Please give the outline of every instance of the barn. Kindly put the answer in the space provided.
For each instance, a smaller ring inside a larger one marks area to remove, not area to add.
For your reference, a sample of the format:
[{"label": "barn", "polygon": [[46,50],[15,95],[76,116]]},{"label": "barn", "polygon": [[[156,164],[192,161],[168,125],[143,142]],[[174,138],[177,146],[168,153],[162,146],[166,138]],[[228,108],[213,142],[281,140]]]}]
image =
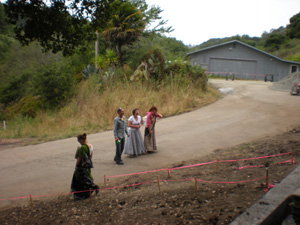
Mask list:
[{"label": "barn", "polygon": [[208,74],[214,74],[218,76],[235,76],[235,78],[264,80],[266,76],[269,81],[272,76],[274,81],[278,81],[291,73],[300,71],[300,62],[287,61],[239,41],[235,40],[228,42],[191,52],[187,53],[193,65],[199,65],[203,68],[206,69]]}]

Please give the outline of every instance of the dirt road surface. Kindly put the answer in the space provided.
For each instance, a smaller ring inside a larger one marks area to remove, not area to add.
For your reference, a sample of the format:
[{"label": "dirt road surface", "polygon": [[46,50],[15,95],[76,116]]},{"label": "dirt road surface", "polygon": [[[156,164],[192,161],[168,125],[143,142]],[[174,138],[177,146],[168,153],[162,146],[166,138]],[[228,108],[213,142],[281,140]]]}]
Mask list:
[{"label": "dirt road surface", "polygon": [[[168,165],[202,156],[210,153],[217,148],[226,148],[257,139],[282,133],[300,125],[300,97],[291,95],[287,92],[272,91],[268,88],[271,83],[267,83],[255,81],[238,81],[210,80],[212,84],[219,88],[223,88],[226,94],[222,99],[210,105],[194,111],[173,117],[162,119],[157,123],[156,129],[158,149],[158,153],[132,158],[123,156],[124,166],[115,165],[113,161],[115,150],[112,131],[88,135],[88,141],[94,145],[94,164],[93,175],[96,183],[102,184],[104,175],[114,175],[167,167]],[[74,155],[78,144],[76,138],[72,138],[23,147],[19,147],[0,151],[0,199],[32,195],[41,195],[70,192],[70,184],[75,165]],[[0,206],[6,206],[20,204],[20,199],[10,201],[0,201]]]}]

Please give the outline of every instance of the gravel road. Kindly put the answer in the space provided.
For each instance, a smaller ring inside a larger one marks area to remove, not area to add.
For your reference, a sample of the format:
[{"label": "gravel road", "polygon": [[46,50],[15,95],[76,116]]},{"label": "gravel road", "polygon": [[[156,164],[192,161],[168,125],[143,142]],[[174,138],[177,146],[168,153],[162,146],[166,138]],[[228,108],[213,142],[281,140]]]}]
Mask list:
[{"label": "gravel road", "polygon": [[[103,175],[114,175],[165,167],[171,164],[188,160],[211,153],[214,149],[231,147],[246,142],[269,136],[280,134],[300,125],[300,96],[292,96],[286,92],[271,91],[268,87],[272,84],[258,81],[237,81],[211,80],[210,82],[225,93],[222,99],[210,105],[188,113],[160,120],[157,124],[156,129],[158,149],[158,153],[133,158],[123,157],[125,165],[121,166],[114,164],[113,159],[115,150],[112,131],[88,135],[89,143],[93,144],[95,150],[93,159],[94,163],[93,175],[96,183],[103,184]],[[32,195],[39,195],[69,192],[71,180],[75,164],[74,154],[78,145],[76,137],[29,146],[7,149],[0,151],[0,199]],[[22,203],[19,199],[11,201],[0,201],[0,207]]]}]

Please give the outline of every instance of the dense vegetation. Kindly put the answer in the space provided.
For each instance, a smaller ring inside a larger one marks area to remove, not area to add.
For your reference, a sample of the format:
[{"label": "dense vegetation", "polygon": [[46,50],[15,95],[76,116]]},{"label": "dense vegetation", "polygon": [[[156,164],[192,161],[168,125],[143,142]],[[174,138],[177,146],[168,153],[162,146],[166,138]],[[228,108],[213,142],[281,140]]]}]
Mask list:
[{"label": "dense vegetation", "polygon": [[[164,36],[164,33],[172,31],[172,27],[165,27],[166,22],[159,17],[162,10],[158,7],[148,7],[145,0],[134,0],[56,1],[44,1],[40,0],[26,1],[8,0],[5,5],[0,5],[0,120],[8,121],[5,133],[1,125],[0,137],[37,137],[45,139],[72,136],[83,131],[94,132],[111,128],[116,108],[124,107],[128,116],[132,108],[139,107],[143,115],[152,104],[157,105],[165,116],[174,115],[214,101],[218,98],[218,93],[208,86],[204,71],[199,67],[192,67],[184,55],[191,50],[180,41]],[[237,36],[220,39],[212,39],[194,48],[193,50],[236,39],[287,59],[300,61],[299,19],[300,13],[291,18],[291,25],[264,33],[261,37]],[[151,22],[157,22],[157,26],[151,30],[146,29]],[[97,39],[97,52],[94,48]]]},{"label": "dense vegetation", "polygon": [[[188,49],[182,42],[175,39],[165,37],[162,33],[170,31],[171,28],[163,26],[165,22],[159,18],[160,8],[148,8],[144,1],[103,1],[106,5],[101,5],[102,9],[106,7],[114,8],[105,15],[106,25],[97,26],[93,21],[78,17],[74,18],[65,11],[61,14],[62,5],[45,5],[41,0],[34,6],[20,1],[20,5],[16,8],[16,1],[9,1],[5,8],[0,4],[0,27],[1,31],[0,42],[1,53],[0,72],[0,120],[7,120],[7,130],[0,132],[1,137],[36,137],[44,139],[49,139],[73,136],[82,131],[94,132],[111,128],[116,108],[125,107],[127,116],[133,108],[139,107],[143,115],[151,105],[155,104],[165,116],[174,115],[211,102],[218,98],[218,93],[208,86],[204,71],[199,67],[193,67],[184,57]],[[98,56],[95,57],[95,41],[97,37],[94,31],[89,37],[84,34],[75,37],[86,39],[80,43],[76,40],[69,39],[62,26],[55,27],[50,24],[58,21],[66,22],[68,26],[80,33],[86,30],[99,29]],[[27,24],[21,24],[15,16],[18,10],[23,7],[18,17],[25,19],[33,14],[40,15],[40,22],[51,26],[48,34],[45,29],[38,30],[41,25],[32,20]],[[159,26],[152,30],[146,30],[146,24],[159,19]],[[55,21],[51,21],[51,15],[60,15]],[[46,11],[44,16],[40,11]],[[5,14],[5,9],[10,13]]]}]

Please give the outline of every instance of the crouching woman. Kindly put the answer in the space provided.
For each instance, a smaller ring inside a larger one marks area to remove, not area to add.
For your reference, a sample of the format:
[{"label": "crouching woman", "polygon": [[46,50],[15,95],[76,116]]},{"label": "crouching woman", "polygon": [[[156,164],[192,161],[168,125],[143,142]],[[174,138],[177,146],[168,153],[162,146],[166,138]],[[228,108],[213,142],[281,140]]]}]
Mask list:
[{"label": "crouching woman", "polygon": [[89,198],[91,193],[89,190],[93,191],[97,194],[99,190],[98,186],[94,184],[94,182],[93,178],[91,174],[91,168],[93,168],[93,164],[91,158],[90,150],[87,144],[86,133],[84,133],[77,136],[78,141],[81,145],[82,146],[78,148],[75,156],[76,160],[76,166],[71,185],[71,192],[73,192],[74,199],[79,200],[81,200]]}]

